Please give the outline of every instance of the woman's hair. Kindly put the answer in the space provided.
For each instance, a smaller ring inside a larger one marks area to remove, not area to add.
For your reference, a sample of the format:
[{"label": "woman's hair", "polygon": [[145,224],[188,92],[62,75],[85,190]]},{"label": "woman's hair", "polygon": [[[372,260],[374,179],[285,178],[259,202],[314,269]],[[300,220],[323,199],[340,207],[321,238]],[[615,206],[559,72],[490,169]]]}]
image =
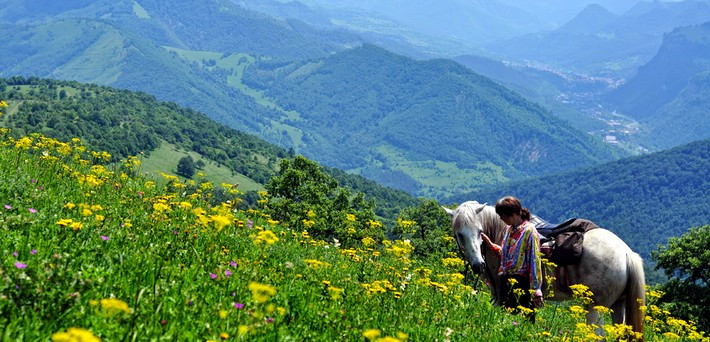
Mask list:
[{"label": "woman's hair", "polygon": [[502,198],[496,203],[495,208],[496,213],[500,216],[510,216],[514,214],[519,214],[523,220],[530,220],[530,213],[528,209],[522,206],[521,202],[516,198],[512,196],[507,196]]}]

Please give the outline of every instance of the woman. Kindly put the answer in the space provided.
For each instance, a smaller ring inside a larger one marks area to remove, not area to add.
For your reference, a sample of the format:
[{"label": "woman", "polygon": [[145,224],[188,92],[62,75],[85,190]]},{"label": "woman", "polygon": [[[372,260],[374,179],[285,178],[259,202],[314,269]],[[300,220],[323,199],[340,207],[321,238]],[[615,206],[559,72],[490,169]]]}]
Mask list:
[{"label": "woman", "polygon": [[[501,283],[503,298],[503,306],[517,310],[519,305],[534,311],[527,316],[533,323],[535,319],[534,308],[542,307],[543,301],[541,288],[542,282],[539,235],[533,224],[529,223],[530,213],[528,209],[523,207],[517,198],[510,196],[501,199],[497,202],[495,208],[496,212],[507,225],[502,247],[495,245],[484,233],[482,236],[484,241],[495,253],[501,261],[498,273],[501,278]],[[522,291],[514,291],[521,288]]]}]

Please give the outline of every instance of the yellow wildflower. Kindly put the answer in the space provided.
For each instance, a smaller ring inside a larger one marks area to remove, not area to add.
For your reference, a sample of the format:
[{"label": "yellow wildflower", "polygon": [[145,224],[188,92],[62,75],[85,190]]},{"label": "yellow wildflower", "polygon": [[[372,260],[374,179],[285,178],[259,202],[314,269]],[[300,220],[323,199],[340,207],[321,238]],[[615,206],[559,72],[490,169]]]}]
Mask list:
[{"label": "yellow wildflower", "polygon": [[81,328],[72,327],[65,332],[59,332],[52,334],[51,338],[53,342],[99,342],[102,340],[95,336],[91,331]]},{"label": "yellow wildflower", "polygon": [[363,332],[363,336],[369,340],[373,340],[380,336],[381,332],[379,329],[368,329]]},{"label": "yellow wildflower", "polygon": [[115,316],[116,314],[123,313],[130,314],[131,310],[126,302],[115,298],[100,299],[100,305],[102,309],[109,317]]},{"label": "yellow wildflower", "polygon": [[368,225],[370,229],[382,228],[382,224],[381,222],[372,220],[368,220]]},{"label": "yellow wildflower", "polygon": [[238,330],[238,334],[240,335],[244,335],[248,333],[249,329],[249,327],[245,325],[239,325]]},{"label": "yellow wildflower", "polygon": [[21,149],[25,150],[29,149],[32,145],[32,139],[28,137],[22,137],[15,142],[15,148],[17,149]]},{"label": "yellow wildflower", "polygon": [[220,231],[231,223],[231,219],[225,216],[221,215],[211,215],[210,218],[214,224],[217,231]]},{"label": "yellow wildflower", "polygon": [[254,239],[255,244],[259,244],[263,242],[267,244],[268,245],[272,245],[278,241],[279,239],[272,231],[268,230],[263,230],[265,231],[260,231]]},{"label": "yellow wildflower", "polygon": [[362,239],[362,242],[364,246],[370,246],[375,244],[375,240],[371,237],[366,237]]},{"label": "yellow wildflower", "polygon": [[313,268],[314,269],[327,268],[331,266],[329,263],[313,259],[304,259],[303,261],[307,263],[309,267]]},{"label": "yellow wildflower", "polygon": [[272,286],[264,284],[256,283],[257,282],[252,282],[248,285],[248,289],[252,292],[252,296],[255,302],[259,303],[263,303],[270,299],[270,298],[276,294],[276,290]]},{"label": "yellow wildflower", "polygon": [[153,209],[158,213],[162,213],[166,211],[170,211],[170,206],[167,204],[162,202],[158,202],[153,204]]},{"label": "yellow wildflower", "polygon": [[61,219],[55,223],[58,225],[64,227],[71,225],[73,222],[73,220],[71,219]]},{"label": "yellow wildflower", "polygon": [[454,267],[454,268],[458,267],[462,267],[465,265],[464,261],[459,258],[446,258],[442,259],[442,263],[443,263],[445,267]]},{"label": "yellow wildflower", "polygon": [[378,338],[374,341],[377,342],[401,342],[401,340],[397,338],[389,336],[384,337]]},{"label": "yellow wildflower", "polygon": [[341,298],[341,294],[343,293],[344,289],[333,286],[329,286],[328,289],[328,293],[329,291],[332,300],[337,300]]}]

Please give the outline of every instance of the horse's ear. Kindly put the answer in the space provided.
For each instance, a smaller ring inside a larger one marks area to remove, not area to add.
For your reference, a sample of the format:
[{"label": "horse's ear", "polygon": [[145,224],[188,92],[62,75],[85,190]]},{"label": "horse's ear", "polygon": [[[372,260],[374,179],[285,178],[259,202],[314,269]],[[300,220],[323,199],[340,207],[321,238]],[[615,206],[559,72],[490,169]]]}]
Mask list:
[{"label": "horse's ear", "polygon": [[441,206],[450,217],[453,217],[454,213],[454,210],[452,210],[443,206]]},{"label": "horse's ear", "polygon": [[483,204],[476,210],[476,213],[478,214],[486,207],[487,203],[487,202]]}]

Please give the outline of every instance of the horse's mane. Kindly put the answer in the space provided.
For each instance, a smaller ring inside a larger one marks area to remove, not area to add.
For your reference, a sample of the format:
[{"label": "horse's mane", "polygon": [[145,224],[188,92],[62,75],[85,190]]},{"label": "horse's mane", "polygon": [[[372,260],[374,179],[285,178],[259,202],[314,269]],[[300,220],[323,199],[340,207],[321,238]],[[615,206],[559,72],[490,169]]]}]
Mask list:
[{"label": "horse's mane", "polygon": [[502,245],[502,241],[504,237],[506,224],[500,219],[499,215],[495,211],[495,207],[486,205],[484,209],[479,215],[481,216],[483,227],[483,233],[487,235],[491,240],[493,242],[499,245]]},{"label": "horse's mane", "polygon": [[[500,245],[503,239],[505,231],[505,223],[500,218],[496,212],[494,207],[486,205],[484,209],[478,214],[483,228],[483,233],[487,235],[493,242]],[[453,219],[453,227],[473,227],[476,208],[480,208],[480,204],[476,201],[468,201],[459,206]]]}]

